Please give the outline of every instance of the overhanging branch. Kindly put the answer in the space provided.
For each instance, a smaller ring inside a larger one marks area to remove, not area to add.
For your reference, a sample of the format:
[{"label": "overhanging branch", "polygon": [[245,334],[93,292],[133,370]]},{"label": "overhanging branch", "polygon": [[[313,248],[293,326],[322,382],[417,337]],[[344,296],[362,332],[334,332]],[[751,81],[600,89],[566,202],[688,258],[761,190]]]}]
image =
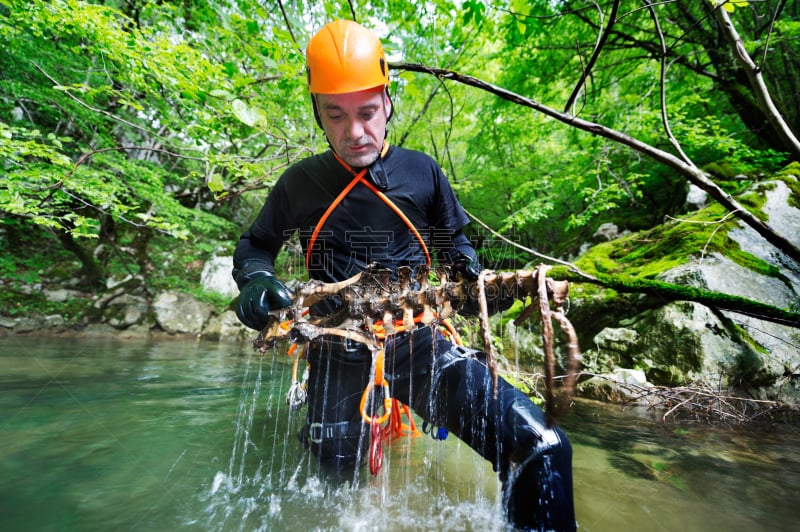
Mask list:
[{"label": "overhanging branch", "polygon": [[773,229],[748,211],[731,196],[716,185],[705,172],[675,156],[613,129],[553,109],[536,101],[468,75],[464,75],[449,70],[410,63],[391,63],[389,67],[399,70],[429,74],[442,79],[447,79],[480,89],[495,95],[503,99],[535,110],[571,126],[609,139],[629,147],[657,161],[674,169],[692,183],[706,192],[714,199],[730,211],[735,212],[735,216],[752,228],[767,241],[800,265],[800,247]]}]

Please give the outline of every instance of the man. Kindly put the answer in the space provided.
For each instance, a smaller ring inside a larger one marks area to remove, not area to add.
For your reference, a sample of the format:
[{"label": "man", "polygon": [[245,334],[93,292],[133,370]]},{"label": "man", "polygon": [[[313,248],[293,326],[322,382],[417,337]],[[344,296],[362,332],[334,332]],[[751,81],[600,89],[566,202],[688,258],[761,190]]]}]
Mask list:
[{"label": "man", "polygon": [[[309,42],[306,53],[308,83],[316,119],[326,136],[331,149],[296,163],[281,176],[251,227],[242,236],[235,251],[233,275],[240,289],[238,316],[245,325],[259,331],[266,325],[268,312],[290,305],[292,294],[275,276],[274,261],[282,245],[295,231],[299,235],[310,277],[329,283],[347,279],[376,262],[394,271],[401,266],[416,267],[430,262],[429,248],[434,248],[436,259],[473,281],[481,270],[474,248],[461,230],[469,222],[440,167],[430,157],[418,152],[387,145],[386,126],[392,115],[387,62],[379,39],[372,32],[353,22],[339,20],[324,26]],[[432,327],[422,327],[386,337],[384,371],[393,398],[411,406],[426,422],[455,434],[493,464],[502,479],[507,517],[515,527],[538,530],[575,530],[570,443],[559,427],[548,427],[543,413],[530,399],[500,378],[496,392],[482,352],[457,346]],[[310,342],[306,353],[310,366],[307,423],[300,436],[321,462],[338,466],[355,463],[364,457],[363,423],[359,407],[362,392],[369,383],[372,355],[366,346],[334,336],[321,336]],[[331,297],[309,309],[318,316],[336,311],[338,301]],[[494,309],[505,307],[508,301],[493,301]]]}]

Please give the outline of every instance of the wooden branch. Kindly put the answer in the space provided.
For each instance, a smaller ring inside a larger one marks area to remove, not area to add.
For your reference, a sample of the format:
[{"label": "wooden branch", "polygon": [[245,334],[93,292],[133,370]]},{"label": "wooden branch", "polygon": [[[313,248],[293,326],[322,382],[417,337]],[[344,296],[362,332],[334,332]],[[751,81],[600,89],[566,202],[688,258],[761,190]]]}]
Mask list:
[{"label": "wooden branch", "polygon": [[545,408],[548,418],[548,423],[552,423],[554,417],[556,412],[556,403],[553,389],[553,385],[555,370],[553,346],[553,333],[550,309],[547,294],[547,287],[546,280],[544,275],[549,267],[543,265],[538,267],[538,292],[542,326],[543,347],[545,356],[545,383],[546,389],[545,404]]},{"label": "wooden branch", "polygon": [[564,409],[568,407],[576,387],[582,356],[580,352],[577,334],[574,328],[567,318],[565,313],[561,307],[556,311],[552,312],[552,316],[556,319],[562,330],[566,335],[568,340],[567,349],[568,360],[566,366],[566,376],[563,383],[560,399],[553,416],[556,420],[563,413]]},{"label": "wooden branch", "polygon": [[678,141],[674,136],[671,129],[667,113],[666,92],[666,74],[667,68],[666,64],[667,52],[667,47],[664,35],[656,12],[650,0],[644,0],[644,1],[655,27],[660,46],[659,73],[660,110],[663,127],[668,139],[682,159],[687,164],[691,166],[696,166],[686,154]]},{"label": "wooden branch", "polygon": [[593,51],[591,58],[582,72],[579,80],[574,88],[572,93],[568,99],[564,109],[565,114],[570,112],[581,89],[584,85],[599,57],[610,34],[617,20],[617,15],[619,8],[620,0],[614,0],[607,25],[601,33]]},{"label": "wooden branch", "polygon": [[736,216],[791,259],[800,264],[800,247],[790,239],[778,233],[771,227],[749,212],[729,194],[725,192],[712,181],[709,175],[693,165],[688,164],[677,157],[611,128],[564,113],[559,112],[536,101],[470,76],[447,70],[418,64],[404,63],[391,63],[390,67],[394,69],[430,74],[442,79],[448,79],[486,91],[508,101],[531,108],[573,127],[596,134],[627,146],[648,156],[653,159],[674,169],[730,211],[736,212]]},{"label": "wooden branch", "polygon": [[478,299],[480,311],[480,328],[482,335],[487,364],[493,379],[493,391],[496,397],[497,389],[498,375],[493,350],[493,346],[489,322],[488,304],[486,298],[486,288],[487,276],[493,274],[488,270],[482,270],[477,279]]},{"label": "wooden branch", "polygon": [[747,51],[742,40],[733,24],[727,11],[720,4],[715,8],[716,16],[722,32],[732,49],[735,57],[745,72],[750,82],[751,87],[755,93],[760,107],[780,138],[791,150],[795,158],[800,159],[800,141],[791,129],[774,103],[762,75],[762,71],[754,62]]},{"label": "wooden branch", "polygon": [[[493,393],[497,392],[498,376],[489,321],[489,297],[538,298],[544,326],[548,422],[554,422],[569,401],[577,377],[580,354],[574,329],[567,319],[562,307],[569,294],[568,281],[549,279],[546,275],[551,266],[541,265],[532,271],[498,272],[483,270],[476,281],[465,281],[460,275],[454,280],[448,267],[437,271],[439,283],[432,286],[428,281],[429,271],[427,267],[418,268],[414,277],[410,267],[400,267],[393,279],[390,270],[372,264],[365,271],[339,283],[306,282],[297,288],[293,305],[289,308],[271,312],[269,322],[252,344],[262,353],[276,346],[279,341],[287,339],[300,343],[310,342],[321,336],[337,336],[360,343],[371,349],[378,349],[384,336],[403,330],[413,330],[417,323],[433,326],[454,315],[465,303],[477,300],[486,362],[493,379]],[[569,356],[566,393],[559,402],[554,387],[555,360],[550,305],[551,300],[556,307],[555,317],[568,339],[567,351]],[[341,301],[341,309],[330,316],[310,318],[305,311],[307,307],[334,295]],[[524,315],[530,316],[535,305],[531,304]]]},{"label": "wooden branch", "polygon": [[[674,419],[692,419],[702,421],[723,421],[738,424],[748,423],[771,418],[775,419],[783,417],[796,420],[797,412],[777,401],[735,396],[701,385],[673,387],[651,385],[646,387],[631,383],[622,383],[611,381],[625,391],[632,397],[625,403],[645,406],[649,409],[659,411],[663,420]],[[603,375],[589,374],[581,374],[585,377],[589,376],[606,379]]]}]

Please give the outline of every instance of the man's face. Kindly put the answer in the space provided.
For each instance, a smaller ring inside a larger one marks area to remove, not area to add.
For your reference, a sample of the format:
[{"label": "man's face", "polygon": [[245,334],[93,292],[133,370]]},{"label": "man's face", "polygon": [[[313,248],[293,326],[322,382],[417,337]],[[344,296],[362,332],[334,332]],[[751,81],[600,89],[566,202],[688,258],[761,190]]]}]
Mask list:
[{"label": "man's face", "polygon": [[352,167],[366,167],[377,159],[383,146],[386,129],[391,103],[382,86],[372,89],[358,92],[342,94],[315,94],[318,110],[324,131],[331,145],[337,154]]}]

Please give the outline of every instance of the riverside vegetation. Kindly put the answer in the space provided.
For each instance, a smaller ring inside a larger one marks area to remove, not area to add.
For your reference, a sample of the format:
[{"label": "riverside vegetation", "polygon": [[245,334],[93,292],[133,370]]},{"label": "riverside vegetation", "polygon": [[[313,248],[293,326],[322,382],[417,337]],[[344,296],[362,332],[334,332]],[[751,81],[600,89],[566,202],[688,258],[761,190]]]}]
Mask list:
[{"label": "riverside vegetation", "polygon": [[[579,2],[537,2],[499,7],[481,1],[416,3],[392,0],[379,6],[324,2],[267,11],[259,1],[239,0],[231,10],[212,0],[170,3],[1,0],[0,5],[0,211],[0,334],[112,334],[120,336],[188,336],[217,341],[250,341],[254,333],[239,325],[230,307],[235,296],[226,265],[236,239],[287,162],[326,148],[308,107],[301,51],[309,33],[332,17],[358,18],[386,28],[391,64],[396,111],[389,142],[431,153],[441,162],[474,222],[470,230],[485,265],[496,270],[530,269],[541,262],[557,265],[550,274],[571,281],[570,315],[583,350],[580,394],[600,399],[656,403],[668,413],[741,421],[798,409],[800,376],[800,143],[796,88],[800,83],[797,7],[744,1],[674,2],[655,5],[609,1],[590,14]],[[491,322],[503,372],[537,397],[542,363],[539,330],[512,326],[522,302]],[[278,266],[286,280],[302,281],[297,241],[290,243]],[[458,320],[465,334],[479,344],[476,324]],[[288,12],[308,13],[301,22]]]}]

